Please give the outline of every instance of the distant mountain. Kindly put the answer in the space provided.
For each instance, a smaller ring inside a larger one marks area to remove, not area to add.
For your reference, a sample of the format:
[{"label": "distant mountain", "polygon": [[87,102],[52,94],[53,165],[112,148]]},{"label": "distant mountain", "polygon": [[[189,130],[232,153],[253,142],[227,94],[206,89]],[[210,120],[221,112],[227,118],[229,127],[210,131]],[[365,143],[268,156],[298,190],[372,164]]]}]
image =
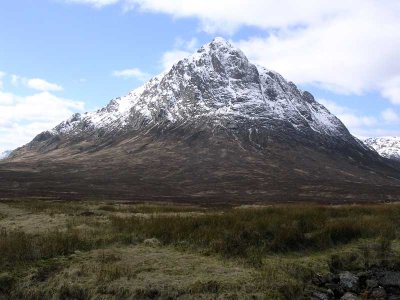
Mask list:
[{"label": "distant mountain", "polygon": [[400,161],[400,137],[379,137],[375,138],[369,138],[364,140],[364,143],[375,150],[376,151],[382,156],[388,158]]},{"label": "distant mountain", "polygon": [[300,89],[277,73],[251,63],[241,51],[222,38],[217,38],[193,54],[177,63],[167,72],[153,78],[146,84],[123,97],[114,99],[105,107],[95,112],[74,115],[51,130],[41,133],[30,143],[14,151],[9,159],[0,165],[0,193],[65,197],[100,197],[148,200],[153,199],[192,201],[318,200],[325,201],[387,200],[400,198],[400,168],[380,156],[351,135],[345,126],[309,93]]},{"label": "distant mountain", "polygon": [[7,158],[11,153],[13,151],[9,150],[7,150],[3,152],[0,152],[0,160]]}]

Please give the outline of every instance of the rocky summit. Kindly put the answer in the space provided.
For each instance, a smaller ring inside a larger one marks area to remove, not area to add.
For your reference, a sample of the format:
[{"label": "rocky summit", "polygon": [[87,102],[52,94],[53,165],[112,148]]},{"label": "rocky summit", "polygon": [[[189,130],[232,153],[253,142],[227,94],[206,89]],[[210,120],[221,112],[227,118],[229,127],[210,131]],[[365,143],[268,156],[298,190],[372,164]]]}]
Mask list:
[{"label": "rocky summit", "polygon": [[64,198],[81,198],[98,197],[139,200],[154,200],[231,202],[238,201],[290,201],[305,200],[334,202],[351,201],[379,201],[400,199],[400,164],[382,157],[350,134],[346,127],[308,92],[301,90],[277,73],[251,63],[241,51],[222,38],[216,38],[192,55],[176,63],[169,71],[155,77],[141,87],[120,98],[113,99],[106,107],[94,112],[74,115],[51,130],[41,133],[26,145],[13,151],[9,157],[0,163],[0,195],[4,197],[17,196],[44,196]]}]

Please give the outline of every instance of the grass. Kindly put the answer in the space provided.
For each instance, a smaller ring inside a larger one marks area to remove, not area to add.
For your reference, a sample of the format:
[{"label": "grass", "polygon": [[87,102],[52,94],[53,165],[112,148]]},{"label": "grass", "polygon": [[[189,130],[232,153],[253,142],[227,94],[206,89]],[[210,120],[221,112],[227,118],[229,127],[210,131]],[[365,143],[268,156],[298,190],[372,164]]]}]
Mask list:
[{"label": "grass", "polygon": [[[376,265],[400,266],[400,204],[327,206],[312,204],[300,204],[210,209],[187,205],[143,203],[81,202],[67,202],[38,200],[0,201],[0,298],[46,299],[51,298],[56,294],[58,299],[121,298],[181,297],[189,299],[195,295],[215,295],[229,299],[251,294],[257,299],[300,299],[308,281],[318,272],[329,272],[336,269],[360,269]],[[55,226],[43,222],[49,214],[56,219],[61,216],[67,220]],[[23,221],[32,224],[39,222],[42,227],[19,228],[15,223]]]},{"label": "grass", "polygon": [[186,205],[160,204],[153,204],[149,203],[145,204],[131,204],[127,203],[121,204],[116,205],[112,203],[99,206],[98,209],[105,211],[114,212],[131,213],[135,214],[136,213],[152,214],[167,213],[173,213],[196,212],[203,212],[207,209],[196,206]]},{"label": "grass", "polygon": [[95,243],[81,232],[74,230],[69,230],[65,232],[54,231],[38,235],[27,234],[19,231],[15,232],[8,232],[4,229],[0,236],[0,265],[1,269],[13,269],[18,266],[45,259],[52,258],[58,256],[64,256],[73,253],[77,250],[88,250],[94,247]]},{"label": "grass", "polygon": [[133,233],[144,239],[152,237],[159,239],[162,243],[204,250],[205,252],[219,254],[226,257],[240,257],[260,264],[262,259],[266,254],[323,250],[339,245],[343,245],[362,238],[375,238],[384,237],[392,239],[398,238],[398,233],[400,207],[396,205],[387,206],[353,207],[296,206],[294,206],[281,206],[253,209],[242,209],[228,210],[221,214],[206,214],[195,218],[186,216],[164,216],[147,218],[110,216],[111,224],[116,232],[123,233]]}]

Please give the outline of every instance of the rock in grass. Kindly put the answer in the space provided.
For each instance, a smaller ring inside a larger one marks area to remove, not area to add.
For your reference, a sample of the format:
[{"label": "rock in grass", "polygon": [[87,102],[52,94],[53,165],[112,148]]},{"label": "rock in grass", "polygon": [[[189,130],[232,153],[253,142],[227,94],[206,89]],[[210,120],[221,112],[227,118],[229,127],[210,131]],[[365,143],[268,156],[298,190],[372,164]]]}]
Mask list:
[{"label": "rock in grass", "polygon": [[360,300],[360,298],[356,295],[352,293],[348,292],[344,294],[340,299],[343,300]]},{"label": "rock in grass", "polygon": [[359,278],[355,275],[350,272],[346,271],[339,274],[340,280],[340,284],[343,288],[346,291],[358,293],[359,291]]},{"label": "rock in grass", "polygon": [[311,299],[314,300],[329,300],[333,299],[333,292],[330,290],[323,291],[319,290],[317,291],[313,291],[311,295]]},{"label": "rock in grass", "polygon": [[151,239],[147,239],[143,241],[144,245],[153,247],[157,247],[161,245],[161,242],[156,238],[149,238]]},{"label": "rock in grass", "polygon": [[382,287],[376,287],[378,288],[374,288],[371,293],[369,298],[371,299],[378,300],[385,300],[387,295],[387,294],[384,288]]}]

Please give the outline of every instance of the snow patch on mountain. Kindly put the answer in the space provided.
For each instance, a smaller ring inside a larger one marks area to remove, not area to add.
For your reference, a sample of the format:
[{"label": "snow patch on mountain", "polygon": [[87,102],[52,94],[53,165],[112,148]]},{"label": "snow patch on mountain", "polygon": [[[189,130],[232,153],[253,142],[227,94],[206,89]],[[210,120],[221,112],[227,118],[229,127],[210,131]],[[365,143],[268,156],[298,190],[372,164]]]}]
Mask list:
[{"label": "snow patch on mountain", "polygon": [[375,138],[369,138],[364,140],[364,143],[373,149],[380,154],[380,155],[384,157],[393,159],[400,160],[400,137],[377,137]]},{"label": "snow patch on mountain", "polygon": [[242,51],[236,48],[223,38],[216,38],[210,43],[205,45],[192,55],[178,62],[168,71],[153,78],[144,85],[134,90],[124,97],[114,99],[105,107],[94,112],[74,115],[51,130],[52,135],[67,135],[100,130],[107,132],[118,130],[127,130],[139,127],[143,125],[192,121],[199,119],[207,119],[209,124],[219,124],[234,123],[257,119],[266,126],[274,121],[290,123],[294,128],[301,130],[311,130],[320,134],[338,137],[348,135],[348,131],[341,122],[322,105],[316,102],[311,94],[300,90],[291,82],[286,81],[282,76],[275,72],[253,64],[249,61]]}]

